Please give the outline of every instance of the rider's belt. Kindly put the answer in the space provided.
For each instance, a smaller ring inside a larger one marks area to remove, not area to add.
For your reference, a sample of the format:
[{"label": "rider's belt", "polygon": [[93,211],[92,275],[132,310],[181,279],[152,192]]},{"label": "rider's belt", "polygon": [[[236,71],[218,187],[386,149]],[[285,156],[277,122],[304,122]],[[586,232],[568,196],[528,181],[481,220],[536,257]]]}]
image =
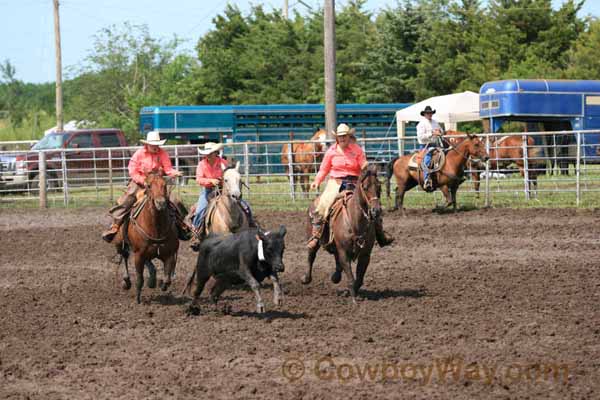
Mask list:
[{"label": "rider's belt", "polygon": [[353,183],[357,181],[358,179],[358,177],[354,176],[345,176],[347,177],[339,178],[334,178],[335,180],[338,184],[342,184],[344,182],[349,182]]}]

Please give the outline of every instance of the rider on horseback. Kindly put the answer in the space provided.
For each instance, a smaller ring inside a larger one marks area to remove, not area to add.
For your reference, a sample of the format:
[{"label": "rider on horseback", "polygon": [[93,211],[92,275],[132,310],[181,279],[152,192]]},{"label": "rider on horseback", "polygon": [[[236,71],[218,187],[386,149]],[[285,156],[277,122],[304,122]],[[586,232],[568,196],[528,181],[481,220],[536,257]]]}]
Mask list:
[{"label": "rider on horseback", "polygon": [[[121,226],[130,212],[137,199],[137,193],[144,190],[145,181],[148,174],[161,172],[171,177],[183,176],[181,172],[174,169],[167,153],[164,149],[159,147],[167,141],[165,139],[161,141],[159,131],[149,131],[146,140],[140,140],[145,145],[135,152],[131,158],[128,165],[128,170],[131,180],[128,185],[124,194],[117,200],[117,204],[110,209],[109,214],[113,217],[113,222],[110,228],[102,234],[102,238],[106,241],[110,243],[118,232]],[[181,214],[179,206],[169,201],[169,207],[176,222],[178,230],[178,235],[181,240],[189,240],[191,232],[189,228],[184,222],[184,216]]]},{"label": "rider on horseback", "polygon": [[[222,144],[210,142],[204,144],[204,149],[198,152],[205,157],[199,161],[196,171],[196,181],[202,188],[192,221],[193,226],[196,233],[196,237],[192,243],[191,247],[195,250],[206,235],[205,222],[206,211],[209,201],[215,190],[221,189],[223,184],[223,173],[229,163],[219,155],[219,151],[223,148]],[[249,225],[252,227],[256,226],[253,220],[250,208],[246,201],[240,199],[239,204],[248,217]]]},{"label": "rider on horseback", "polygon": [[[348,125],[341,123],[333,133],[336,139],[336,144],[332,145],[326,152],[315,180],[310,185],[311,190],[316,190],[328,174],[330,175],[326,188],[319,198],[318,204],[312,218],[312,234],[307,246],[314,249],[319,245],[329,211],[340,191],[352,189],[361,173],[366,168],[368,164],[364,151],[358,144],[352,142],[355,130],[351,130]],[[394,239],[390,237],[383,231],[382,221],[380,217],[376,224],[376,240],[381,247],[391,244]]]},{"label": "rider on horseback", "polygon": [[441,128],[438,122],[431,117],[437,112],[427,105],[424,110],[420,113],[424,118],[418,123],[416,128],[418,141],[421,149],[427,148],[426,153],[423,159],[423,170],[424,178],[423,187],[425,191],[433,191],[433,183],[429,171],[431,168],[432,154],[437,148],[441,147],[440,138],[442,134]]}]

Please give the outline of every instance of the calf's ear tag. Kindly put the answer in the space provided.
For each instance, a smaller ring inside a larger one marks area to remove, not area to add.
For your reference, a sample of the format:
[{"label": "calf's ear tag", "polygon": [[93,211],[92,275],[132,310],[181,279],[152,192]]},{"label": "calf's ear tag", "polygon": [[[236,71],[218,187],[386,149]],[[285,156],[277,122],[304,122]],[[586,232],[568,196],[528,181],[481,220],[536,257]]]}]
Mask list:
[{"label": "calf's ear tag", "polygon": [[263,241],[259,239],[258,242],[258,257],[260,261],[266,261],[265,256],[264,258]]}]

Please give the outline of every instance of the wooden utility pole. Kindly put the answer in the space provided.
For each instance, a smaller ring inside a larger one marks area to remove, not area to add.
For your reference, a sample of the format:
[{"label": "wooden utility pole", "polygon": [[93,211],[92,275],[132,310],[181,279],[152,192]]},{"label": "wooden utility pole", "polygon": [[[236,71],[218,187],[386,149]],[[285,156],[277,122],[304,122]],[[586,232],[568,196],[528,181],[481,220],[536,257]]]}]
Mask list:
[{"label": "wooden utility pole", "polygon": [[324,65],[325,87],[325,115],[327,135],[331,140],[332,133],[335,129],[337,124],[336,105],[336,60],[335,37],[335,0],[325,0],[324,13]]},{"label": "wooden utility pole", "polygon": [[283,13],[284,18],[287,19],[288,19],[288,0],[284,0]]},{"label": "wooden utility pole", "polygon": [[55,34],[56,76],[56,107],[57,131],[63,131],[63,107],[62,84],[62,72],[61,49],[60,31],[59,10],[59,0],[53,0],[54,6],[54,26]]}]

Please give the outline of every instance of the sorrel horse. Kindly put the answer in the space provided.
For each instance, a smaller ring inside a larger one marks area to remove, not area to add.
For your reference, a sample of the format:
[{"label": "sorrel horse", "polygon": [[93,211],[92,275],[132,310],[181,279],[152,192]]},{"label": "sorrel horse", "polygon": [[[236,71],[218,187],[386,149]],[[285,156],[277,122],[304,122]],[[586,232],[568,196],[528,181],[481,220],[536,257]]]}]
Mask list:
[{"label": "sorrel horse", "polygon": [[[365,274],[369,264],[372,250],[375,240],[375,222],[381,213],[380,195],[381,186],[377,176],[377,166],[369,165],[359,178],[350,196],[344,196],[336,202],[344,202],[340,211],[333,214],[328,223],[328,228],[324,232],[321,244],[326,245],[329,241],[328,229],[333,231],[333,244],[326,246],[326,250],[335,255],[336,267],[331,279],[334,284],[340,283],[342,270],[348,279],[348,287],[354,303],[356,303],[356,296],[363,283]],[[312,269],[319,247],[308,250],[308,266],[307,273],[303,276],[302,283],[309,284],[312,280]],[[307,231],[308,236],[310,236],[312,228],[309,208]],[[351,262],[357,260],[355,278],[352,271]],[[313,210],[316,205],[316,201],[312,205]]]},{"label": "sorrel horse", "polygon": [[[297,184],[300,185],[304,193],[308,195],[310,183],[309,183],[310,175],[316,172],[321,161],[323,154],[326,149],[326,139],[327,135],[325,129],[320,129],[309,139],[312,141],[319,141],[319,143],[294,143],[292,146],[292,170],[294,182],[294,191]],[[282,149],[281,162],[285,170],[289,175],[289,171],[288,144],[283,144]]]},{"label": "sorrel horse", "polygon": [[[451,145],[447,151],[444,164],[441,169],[435,173],[434,185],[441,190],[446,199],[446,207],[453,206],[453,210],[456,211],[456,193],[459,186],[463,181],[464,170],[468,160],[471,158],[487,161],[489,157],[485,150],[485,145],[480,139],[472,135],[467,135],[466,138],[456,145]],[[393,210],[401,209],[405,217],[407,213],[403,207],[403,200],[405,192],[423,182],[423,172],[419,169],[415,169],[409,168],[409,164],[412,154],[408,154],[394,159],[387,164],[387,175],[386,186],[388,197],[390,196],[390,182],[392,174],[395,176],[397,184],[395,200]]]},{"label": "sorrel horse", "polygon": [[[505,168],[511,163],[515,163],[519,170],[521,177],[525,177],[523,142],[523,138],[520,134],[519,136],[506,136],[495,139],[490,139],[489,164],[490,171]],[[537,177],[545,173],[545,166],[543,161],[539,159],[542,152],[540,147],[536,147],[533,137],[529,136],[527,140],[528,174],[528,186],[530,191],[537,192]],[[471,163],[466,167],[471,170],[471,177],[478,199],[480,194],[480,171],[486,167],[480,163]],[[453,138],[449,138],[450,143],[460,143],[462,138]],[[448,131],[447,135],[463,135],[464,133],[453,131]]]},{"label": "sorrel horse", "polygon": [[[206,210],[206,220],[205,227],[207,236],[211,234],[225,234],[234,233],[249,227],[248,217],[239,204],[241,197],[241,175],[239,171],[240,165],[238,161],[234,167],[226,168],[223,174],[223,189],[219,192],[210,200]],[[195,276],[195,269],[187,280],[187,282],[182,294],[185,294],[191,286]],[[193,216],[195,210],[193,209],[189,212]]]},{"label": "sorrel horse", "polygon": [[[163,262],[165,279],[161,286],[162,291],[166,291],[171,284],[171,280],[175,270],[179,245],[176,225],[168,206],[169,198],[167,182],[161,174],[151,174],[146,178],[144,195],[140,202],[134,206],[129,218],[123,225],[115,241],[118,253],[123,256],[125,268],[123,279],[123,288],[128,290],[131,286],[128,267],[128,258],[130,249],[133,253],[134,263],[136,270],[136,294],[137,304],[141,303],[141,292],[144,281],[143,273],[145,264],[149,267],[151,274],[151,279],[154,279],[152,260],[156,257]],[[151,288],[155,284],[149,284]]]}]

